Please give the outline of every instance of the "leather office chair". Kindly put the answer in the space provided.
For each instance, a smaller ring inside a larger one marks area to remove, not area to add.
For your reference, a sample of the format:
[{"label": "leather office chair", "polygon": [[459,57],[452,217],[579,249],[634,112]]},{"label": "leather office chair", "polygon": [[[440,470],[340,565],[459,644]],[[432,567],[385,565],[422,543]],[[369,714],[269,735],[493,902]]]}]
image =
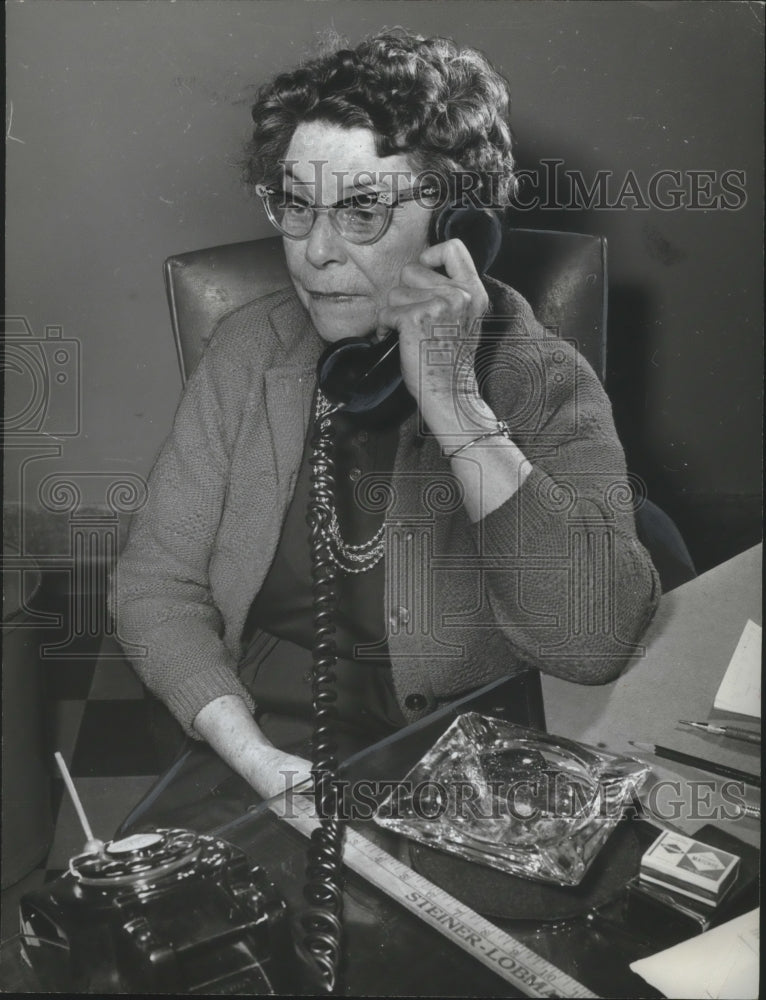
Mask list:
[{"label": "leather office chair", "polygon": [[[606,289],[606,241],[602,237],[509,228],[490,274],[514,287],[529,301],[538,319],[564,339],[572,340],[603,381],[605,373]],[[185,382],[194,369],[218,321],[239,306],[290,284],[279,237],[202,249],[169,257],[164,264],[165,281],[182,378]]]},{"label": "leather office chair", "polygon": [[[606,240],[602,237],[569,233],[508,228],[505,232],[501,249],[489,274],[514,287],[526,298],[541,323],[575,345],[604,382],[606,366],[607,279]],[[165,263],[165,281],[181,374],[184,382],[193,371],[219,319],[240,306],[289,284],[279,236],[260,240],[219,246],[171,256]],[[645,500],[636,514],[637,534],[653,558],[665,592],[697,576],[685,542],[671,518],[649,500]]]}]

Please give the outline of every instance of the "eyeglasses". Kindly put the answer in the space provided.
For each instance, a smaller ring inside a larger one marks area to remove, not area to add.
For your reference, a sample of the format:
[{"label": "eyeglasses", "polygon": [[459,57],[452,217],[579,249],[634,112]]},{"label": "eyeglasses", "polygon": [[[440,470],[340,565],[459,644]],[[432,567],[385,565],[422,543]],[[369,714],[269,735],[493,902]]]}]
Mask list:
[{"label": "eyeglasses", "polygon": [[387,191],[359,192],[331,206],[318,206],[307,203],[293,194],[258,184],[255,192],[262,198],[268,218],[278,231],[288,238],[295,240],[303,240],[309,237],[319,212],[326,212],[334,229],[347,241],[359,245],[372,244],[384,235],[390,225],[394,207],[422,196],[430,196],[438,193],[435,187],[420,186],[411,188],[397,195]]}]

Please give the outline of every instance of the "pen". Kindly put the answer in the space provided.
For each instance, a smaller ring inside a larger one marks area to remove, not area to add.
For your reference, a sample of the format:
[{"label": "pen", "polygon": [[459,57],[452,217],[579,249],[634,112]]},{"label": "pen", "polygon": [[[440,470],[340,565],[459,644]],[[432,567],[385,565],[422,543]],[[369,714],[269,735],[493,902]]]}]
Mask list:
[{"label": "pen", "polygon": [[761,811],[759,806],[745,804],[739,805],[739,817],[744,816],[760,820],[761,816]]},{"label": "pen", "polygon": [[630,745],[641,751],[654,754],[658,757],[688,765],[701,770],[736,780],[743,781],[755,787],[760,788],[761,784],[760,776],[718,763],[683,753],[674,749],[652,744],[630,741]]},{"label": "pen", "polygon": [[721,735],[751,743],[760,745],[761,741],[760,733],[752,730],[734,726],[727,726],[693,721],[679,720],[679,724],[715,734]]}]

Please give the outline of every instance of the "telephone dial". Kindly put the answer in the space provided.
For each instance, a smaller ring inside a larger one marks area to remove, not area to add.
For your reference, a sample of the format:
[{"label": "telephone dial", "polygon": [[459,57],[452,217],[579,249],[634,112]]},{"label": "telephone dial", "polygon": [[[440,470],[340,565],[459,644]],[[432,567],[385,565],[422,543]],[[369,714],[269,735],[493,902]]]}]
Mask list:
[{"label": "telephone dial", "polygon": [[20,912],[24,959],[33,968],[43,990],[104,994],[125,993],[188,993],[192,994],[289,993],[297,986],[289,980],[295,965],[285,905],[260,867],[251,865],[243,852],[216,838],[178,829],[160,829],[107,843],[100,852],[83,853],[71,859],[68,872],[53,883],[22,898]]},{"label": "telephone dial", "polygon": [[[331,419],[321,419],[315,429],[312,486],[308,512],[314,593],[314,731],[312,759],[317,810],[322,819],[309,845],[305,896],[309,905],[302,917],[303,939],[293,942],[286,906],[260,867],[251,865],[243,852],[219,839],[176,828],[132,835],[71,859],[68,872],[52,884],[23,897],[20,908],[24,957],[46,989],[86,993],[291,993],[309,981],[328,992],[336,988],[342,954],[341,828],[335,801],[337,764],[333,727],[335,649],[333,619],[337,601],[336,571],[321,530],[331,510],[326,501],[333,488],[333,432]],[[401,375],[397,335],[391,331],[380,344],[354,337],[333,344],[318,361],[318,382],[328,400],[355,416],[379,425],[415,407]],[[480,275],[489,269],[501,245],[501,227],[497,214],[485,209],[449,207],[437,215],[432,229],[433,243],[457,237],[465,243]]]},{"label": "telephone dial", "polygon": [[[400,368],[398,333],[391,330],[381,341],[372,344],[368,339],[355,337],[343,339],[330,345],[320,357],[317,368],[317,381],[327,399],[332,403],[342,405],[344,412],[352,414],[361,422],[384,424],[413,411],[415,404],[404,383]],[[497,214],[487,208],[448,206],[436,215],[431,230],[433,244],[457,237],[465,244],[480,275],[486,274],[494,261],[502,243],[502,228]]]}]

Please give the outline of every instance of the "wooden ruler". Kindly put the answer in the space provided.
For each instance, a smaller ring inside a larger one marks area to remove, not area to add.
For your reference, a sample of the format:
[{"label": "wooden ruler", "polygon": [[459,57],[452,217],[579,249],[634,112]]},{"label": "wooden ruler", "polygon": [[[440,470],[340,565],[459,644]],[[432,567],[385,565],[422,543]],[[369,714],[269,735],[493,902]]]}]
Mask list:
[{"label": "wooden ruler", "polygon": [[[537,998],[593,998],[598,996],[542,957],[437,886],[411,869],[355,830],[346,827],[343,856],[344,865],[389,896],[512,985],[525,996]],[[301,795],[290,795],[288,815],[282,813],[286,803],[270,804],[275,813],[308,837],[317,825],[312,801]]]}]

